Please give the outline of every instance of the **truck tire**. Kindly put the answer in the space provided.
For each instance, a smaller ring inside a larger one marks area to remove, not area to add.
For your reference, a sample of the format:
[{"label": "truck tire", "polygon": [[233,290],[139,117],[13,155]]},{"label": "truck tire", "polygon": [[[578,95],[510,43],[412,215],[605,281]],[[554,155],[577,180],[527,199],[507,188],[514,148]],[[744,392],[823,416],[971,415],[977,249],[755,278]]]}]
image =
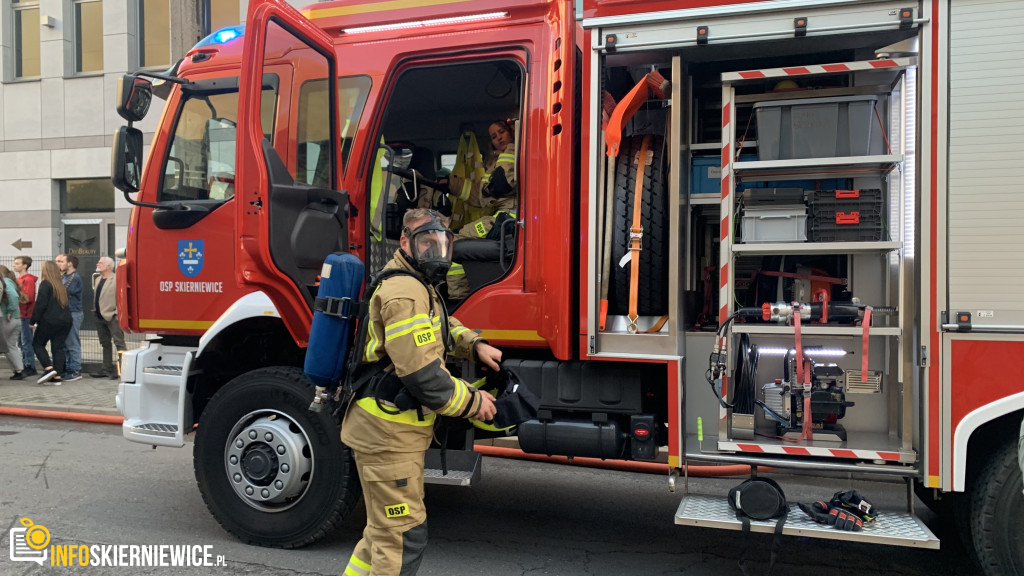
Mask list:
[{"label": "truck tire", "polygon": [[982,468],[975,482],[971,497],[971,531],[973,539],[973,546],[980,564],[986,574],[1006,576],[1024,575],[1024,532],[1021,528],[1021,519],[1024,514],[1024,499],[1021,469],[1018,464],[1016,443],[1008,443],[1000,448]]},{"label": "truck tire", "polygon": [[212,397],[199,422],[193,455],[195,476],[202,496],[209,510],[224,528],[246,543],[270,547],[293,548],[308,545],[325,535],[346,519],[361,495],[357,472],[351,453],[340,441],[339,421],[328,409],[317,414],[308,410],[313,394],[312,384],[297,367],[272,367],[259,369],[234,378]]},{"label": "truck tire", "polygon": [[[646,316],[660,316],[668,313],[668,269],[669,231],[668,196],[663,136],[650,136],[648,151],[651,162],[644,169],[641,222],[643,233],[637,298],[638,314]],[[616,164],[615,191],[613,210],[611,260],[611,288],[609,292],[609,313],[619,315],[628,314],[630,291],[630,265],[619,267],[619,261],[627,254],[633,220],[634,193],[636,185],[637,159],[644,135],[635,135],[624,139]]]}]

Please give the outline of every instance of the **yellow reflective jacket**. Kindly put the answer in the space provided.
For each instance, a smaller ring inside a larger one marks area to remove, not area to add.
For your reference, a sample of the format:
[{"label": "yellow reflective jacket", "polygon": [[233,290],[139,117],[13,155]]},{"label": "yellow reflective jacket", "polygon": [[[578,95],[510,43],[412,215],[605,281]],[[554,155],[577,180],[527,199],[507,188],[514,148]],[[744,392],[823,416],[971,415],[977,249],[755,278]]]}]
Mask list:
[{"label": "yellow reflective jacket", "polygon": [[[453,347],[452,354],[457,357],[472,358],[474,345],[481,338],[477,333],[464,327],[454,318],[448,318],[449,334],[443,334],[443,305],[434,288],[427,290],[418,279],[401,275],[385,279],[370,298],[367,335],[362,354],[363,362],[370,363],[386,358],[393,362],[395,374],[406,388],[423,406],[424,419],[414,409],[395,414],[380,409],[375,398],[369,397],[356,400],[350,404],[343,423],[341,438],[345,444],[358,451],[369,453],[388,452],[414,452],[427,450],[432,436],[434,415],[468,418],[478,412],[481,402],[478,390],[468,383],[451,375],[445,366],[446,351],[445,342],[450,336]],[[385,268],[401,268],[417,274],[397,250]],[[434,303],[434,315],[430,315],[431,299]]]},{"label": "yellow reflective jacket", "polygon": [[[518,201],[518,182],[516,168],[515,144],[511,143],[503,150],[492,152],[485,161],[485,174],[483,180],[483,185],[469,201],[470,205],[480,211],[472,220],[488,215],[494,215],[498,212],[516,212]],[[502,198],[494,198],[483,195],[483,188],[489,184],[491,176],[498,167],[503,168],[507,181],[513,190]]]}]

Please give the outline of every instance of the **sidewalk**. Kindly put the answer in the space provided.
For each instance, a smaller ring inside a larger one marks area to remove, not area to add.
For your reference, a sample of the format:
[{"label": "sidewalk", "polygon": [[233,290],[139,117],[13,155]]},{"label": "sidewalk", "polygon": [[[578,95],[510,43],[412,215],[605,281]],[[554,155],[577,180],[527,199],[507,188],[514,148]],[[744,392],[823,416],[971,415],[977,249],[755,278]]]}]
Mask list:
[{"label": "sidewalk", "polygon": [[34,383],[39,375],[19,381],[8,380],[12,372],[5,358],[0,363],[0,406],[6,407],[65,412],[120,416],[115,406],[115,396],[118,385],[118,380],[92,378],[83,373],[82,379],[70,382],[64,382],[59,386],[45,386]]}]

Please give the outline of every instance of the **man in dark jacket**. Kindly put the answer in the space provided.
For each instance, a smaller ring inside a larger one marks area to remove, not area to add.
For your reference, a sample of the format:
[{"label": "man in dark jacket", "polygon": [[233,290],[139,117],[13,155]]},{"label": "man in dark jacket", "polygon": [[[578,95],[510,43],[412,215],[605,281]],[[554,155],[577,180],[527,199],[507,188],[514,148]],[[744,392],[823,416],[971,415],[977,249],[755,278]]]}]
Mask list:
[{"label": "man in dark jacket", "polygon": [[82,301],[83,287],[83,282],[77,271],[78,261],[77,256],[64,254],[59,254],[55,261],[62,274],[62,280],[68,295],[69,305],[73,323],[72,327],[68,334],[65,345],[66,355],[66,362],[65,371],[61,378],[65,382],[81,379],[81,350],[80,329],[84,317]]}]

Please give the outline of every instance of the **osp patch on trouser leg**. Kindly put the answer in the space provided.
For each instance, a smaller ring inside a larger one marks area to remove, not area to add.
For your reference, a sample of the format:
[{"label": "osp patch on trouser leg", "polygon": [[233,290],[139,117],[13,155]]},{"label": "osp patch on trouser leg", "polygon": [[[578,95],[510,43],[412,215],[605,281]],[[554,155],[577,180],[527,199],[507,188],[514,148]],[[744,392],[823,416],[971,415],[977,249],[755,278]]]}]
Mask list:
[{"label": "osp patch on trouser leg", "polygon": [[413,576],[418,569],[427,540],[425,508],[423,502],[423,453],[400,454],[390,453],[368,455],[356,453],[356,462],[362,484],[367,515],[367,526],[354,555],[362,558],[360,551],[363,546],[368,545],[371,559],[369,574],[376,576]]}]

